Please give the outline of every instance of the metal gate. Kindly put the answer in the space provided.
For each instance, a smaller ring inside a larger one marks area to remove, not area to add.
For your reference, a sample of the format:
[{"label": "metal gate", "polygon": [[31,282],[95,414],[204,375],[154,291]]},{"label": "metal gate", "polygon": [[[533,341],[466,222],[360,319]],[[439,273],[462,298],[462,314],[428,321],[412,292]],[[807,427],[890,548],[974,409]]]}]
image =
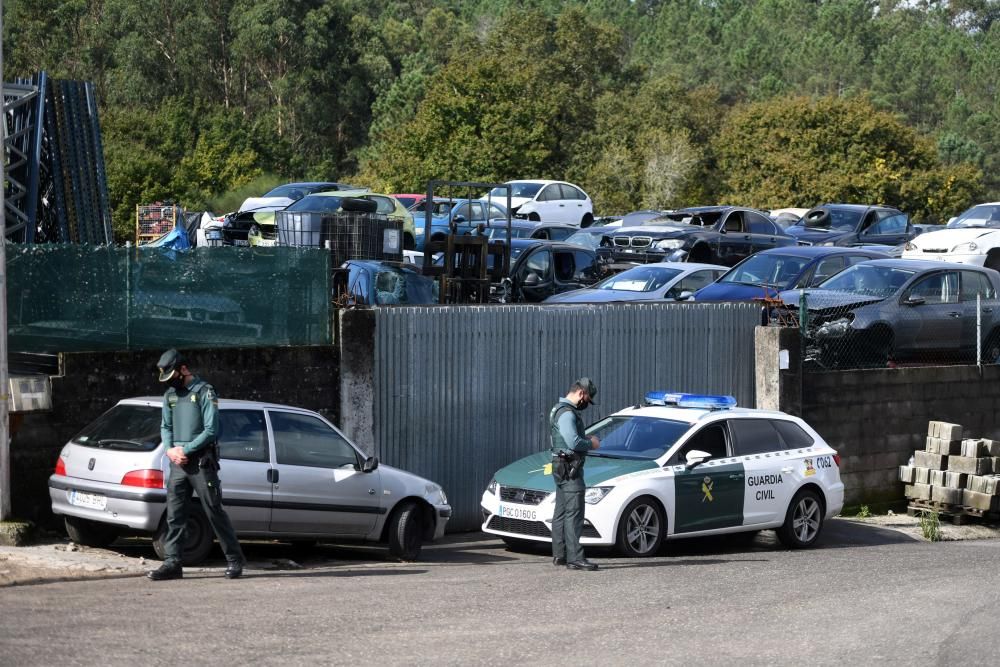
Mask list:
[{"label": "metal gate", "polygon": [[656,389],[733,394],[741,405],[754,405],[754,328],[760,321],[760,307],[750,304],[612,304],[571,306],[467,306],[387,308],[376,309],[375,372],[375,453],[384,461],[443,484],[453,508],[450,530],[474,530],[480,523],[479,497],[497,469],[525,455],[548,448],[547,413],[578,376],[588,375],[598,384],[598,403],[583,414],[589,422],[641,401],[645,392]]}]

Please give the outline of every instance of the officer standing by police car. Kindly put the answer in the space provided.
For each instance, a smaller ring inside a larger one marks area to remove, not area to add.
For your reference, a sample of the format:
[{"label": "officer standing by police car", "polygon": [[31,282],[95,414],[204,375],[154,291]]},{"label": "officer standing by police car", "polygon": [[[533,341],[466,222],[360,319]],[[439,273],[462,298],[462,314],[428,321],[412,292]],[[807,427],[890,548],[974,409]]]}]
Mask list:
[{"label": "officer standing by police car", "polygon": [[551,445],[553,451],[552,472],[556,487],[556,496],[552,527],[553,565],[564,565],[569,569],[592,571],[599,569],[597,565],[585,559],[580,540],[583,529],[585,505],[585,484],[583,476],[583,468],[587,452],[600,446],[597,436],[585,436],[585,426],[579,412],[593,403],[597,392],[597,386],[587,377],[583,377],[573,383],[568,392],[552,409],[549,414]]},{"label": "officer standing by police car", "polygon": [[171,463],[167,488],[167,528],[164,563],[156,570],[148,572],[146,576],[155,581],[182,578],[182,552],[191,496],[195,491],[227,559],[226,578],[239,578],[242,574],[244,557],[228,516],[222,506],[221,488],[218,475],[219,457],[216,438],[218,417],[218,401],[213,387],[190,372],[185,360],[174,348],[165,352],[158,361],[159,381],[170,384],[163,398],[161,436]]}]

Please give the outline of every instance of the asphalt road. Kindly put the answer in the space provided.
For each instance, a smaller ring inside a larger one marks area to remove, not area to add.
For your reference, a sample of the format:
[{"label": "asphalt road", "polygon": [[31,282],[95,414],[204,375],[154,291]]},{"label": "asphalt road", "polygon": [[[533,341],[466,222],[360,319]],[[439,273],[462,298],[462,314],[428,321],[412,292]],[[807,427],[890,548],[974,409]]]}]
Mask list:
[{"label": "asphalt road", "polygon": [[[186,573],[184,580],[154,583],[135,575],[0,588],[0,662],[6,665],[312,664],[393,665],[543,664],[547,665],[748,664],[997,664],[1000,660],[1000,594],[1000,540],[926,543],[884,528],[833,519],[819,548],[794,552],[781,549],[768,531],[753,540],[718,539],[675,542],[661,557],[632,561],[606,553],[593,554],[602,569],[592,574],[553,567],[546,555],[514,553],[479,535],[455,537],[426,549],[421,563],[395,563],[378,549],[319,546],[299,570],[250,569],[243,580],[222,579],[221,565]],[[252,563],[292,557],[287,546],[260,545],[247,548]],[[141,553],[146,546],[123,547]]]}]

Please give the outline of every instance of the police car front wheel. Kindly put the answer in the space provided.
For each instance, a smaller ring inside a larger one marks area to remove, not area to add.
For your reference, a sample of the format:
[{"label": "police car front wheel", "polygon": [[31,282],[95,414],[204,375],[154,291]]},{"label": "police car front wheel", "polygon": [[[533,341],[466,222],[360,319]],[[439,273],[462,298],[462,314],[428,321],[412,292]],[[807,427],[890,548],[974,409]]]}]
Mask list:
[{"label": "police car front wheel", "polygon": [[820,497],[814,490],[804,489],[794,497],[787,510],[785,522],[777,531],[778,538],[788,548],[802,548],[811,546],[817,539],[822,529],[824,511]]},{"label": "police car front wheel", "polygon": [[649,497],[642,497],[631,501],[625,509],[619,522],[618,531],[617,547],[622,554],[631,557],[649,557],[657,554],[663,541],[666,531],[666,519],[662,508],[659,503]]}]

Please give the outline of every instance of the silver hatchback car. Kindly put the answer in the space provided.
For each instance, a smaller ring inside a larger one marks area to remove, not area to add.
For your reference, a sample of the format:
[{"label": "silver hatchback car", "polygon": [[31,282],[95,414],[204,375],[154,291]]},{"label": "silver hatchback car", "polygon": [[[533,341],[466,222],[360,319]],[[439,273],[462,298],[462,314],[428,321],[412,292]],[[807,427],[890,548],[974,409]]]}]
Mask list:
[{"label": "silver hatchback car", "polygon": [[[405,560],[417,559],[423,542],[441,538],[452,510],[440,485],[365,456],[322,416],[309,410],[274,404],[221,399],[218,426],[223,503],[240,538],[267,538],[309,543],[321,539],[354,540],[387,543],[391,554]],[[106,546],[124,532],[151,533],[157,555],[164,557],[166,491],[169,463],[160,439],[161,397],[123,399],[64,445],[48,485],[54,514],[63,515],[70,538],[83,545]],[[213,531],[196,502],[190,513],[184,553],[185,565],[202,561],[212,548]]]}]

